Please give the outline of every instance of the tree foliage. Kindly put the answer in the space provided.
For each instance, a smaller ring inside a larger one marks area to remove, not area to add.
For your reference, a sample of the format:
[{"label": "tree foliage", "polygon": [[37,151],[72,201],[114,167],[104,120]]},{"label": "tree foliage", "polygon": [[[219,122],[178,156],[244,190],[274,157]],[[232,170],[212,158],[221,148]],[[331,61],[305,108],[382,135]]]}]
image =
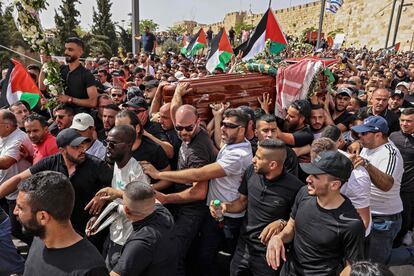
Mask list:
[{"label": "tree foliage", "polygon": [[85,45],[85,49],[84,50],[85,56],[101,57],[105,57],[109,58],[113,56],[112,50],[111,48],[106,42],[109,38],[103,35],[99,35],[88,32],[82,38],[83,41]]},{"label": "tree foliage", "polygon": [[63,53],[64,47],[64,43],[66,39],[73,36],[77,36],[76,30],[79,24],[79,20],[77,19],[80,15],[79,11],[76,9],[75,4],[81,2],[78,0],[62,0],[62,4],[58,7],[60,14],[55,10],[55,22],[56,28],[55,37],[56,35],[55,44],[57,50],[61,53]]},{"label": "tree foliage", "polygon": [[140,32],[142,33],[144,31],[144,27],[148,27],[151,32],[154,32],[158,30],[159,25],[156,23],[151,19],[142,19],[144,20],[140,20],[139,27]]},{"label": "tree foliage", "polygon": [[[119,45],[117,36],[116,34],[115,25],[111,18],[112,16],[111,12],[110,12],[112,4],[110,0],[97,0],[97,11],[93,7],[93,19],[92,32],[94,35],[98,35],[102,37],[106,37],[105,44],[110,46],[112,54],[116,53]],[[101,50],[106,51],[106,48]]]},{"label": "tree foliage", "polygon": [[241,31],[244,30],[249,31],[253,29],[255,27],[251,24],[249,24],[245,22],[241,22],[237,24],[236,24],[234,28],[235,31],[237,35],[240,35]]},{"label": "tree foliage", "polygon": [[172,26],[167,29],[167,32],[171,35],[180,35],[185,34],[187,30],[186,29],[186,28],[180,25],[176,26]]},{"label": "tree foliage", "polygon": [[118,33],[120,45],[124,50],[126,52],[132,52],[132,33],[130,28],[126,29],[120,26],[118,26],[119,30]]}]

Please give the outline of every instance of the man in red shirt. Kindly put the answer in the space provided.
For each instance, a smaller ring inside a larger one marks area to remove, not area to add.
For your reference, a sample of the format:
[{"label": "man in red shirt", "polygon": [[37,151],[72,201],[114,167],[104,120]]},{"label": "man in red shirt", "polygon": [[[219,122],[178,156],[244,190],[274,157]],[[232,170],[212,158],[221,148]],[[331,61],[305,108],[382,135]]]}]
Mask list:
[{"label": "man in red shirt", "polygon": [[56,138],[49,132],[47,122],[44,117],[37,114],[31,114],[25,119],[24,124],[25,129],[27,134],[29,138],[33,144],[34,152],[33,160],[33,164],[35,164],[43,158],[47,156],[55,154],[59,152],[56,142]]}]

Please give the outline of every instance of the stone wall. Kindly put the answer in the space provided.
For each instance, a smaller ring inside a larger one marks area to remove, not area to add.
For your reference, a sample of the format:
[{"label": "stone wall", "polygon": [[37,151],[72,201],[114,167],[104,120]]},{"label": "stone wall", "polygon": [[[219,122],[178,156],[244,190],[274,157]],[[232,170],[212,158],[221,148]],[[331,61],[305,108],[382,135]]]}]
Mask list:
[{"label": "stone wall", "polygon": [[[346,46],[353,44],[358,47],[366,45],[375,49],[384,47],[392,6],[392,0],[346,0],[343,5],[335,15],[330,13],[325,13],[323,28],[323,32],[327,34],[332,31],[342,29],[346,36]],[[298,36],[307,28],[313,27],[317,29],[319,24],[320,4],[320,0],[315,2],[274,11],[277,19],[283,30],[286,34]],[[409,51],[414,31],[411,27],[414,23],[414,6],[409,6],[403,8],[396,42],[401,42],[401,49]],[[223,25],[227,30],[239,23],[243,22],[256,25],[260,20],[263,14],[251,14],[247,12],[233,12],[225,15],[223,21],[210,24],[215,34]],[[393,24],[389,42],[388,45],[391,45],[394,32],[394,24]],[[397,3],[394,15],[394,22],[395,23],[399,4]],[[198,31],[198,27],[193,29]]]}]

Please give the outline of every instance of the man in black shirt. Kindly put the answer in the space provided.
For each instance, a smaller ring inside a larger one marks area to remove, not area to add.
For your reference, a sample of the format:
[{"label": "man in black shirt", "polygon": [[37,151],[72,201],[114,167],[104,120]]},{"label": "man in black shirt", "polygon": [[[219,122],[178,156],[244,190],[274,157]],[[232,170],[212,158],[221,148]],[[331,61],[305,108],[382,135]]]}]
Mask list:
[{"label": "man in black shirt", "polygon": [[[178,267],[177,275],[185,275],[185,263],[188,251],[194,239],[198,234],[204,218],[208,211],[205,201],[208,189],[208,181],[201,181],[185,184],[175,183],[173,187],[173,193],[165,194],[161,193],[157,193],[157,199],[164,204],[172,204],[172,208],[175,221],[174,235],[178,239],[180,246],[179,248]],[[205,130],[200,127],[200,119],[198,116],[196,108],[190,105],[182,105],[177,111],[175,116],[176,120],[176,125],[175,127],[182,142],[179,153],[178,164],[178,169],[198,168],[216,162],[216,152],[212,141]]]},{"label": "man in black shirt", "polygon": [[[76,113],[81,112],[88,112],[91,108],[95,108],[97,104],[97,98],[98,94],[93,74],[80,63],[80,58],[83,54],[84,48],[84,43],[79,38],[71,37],[66,40],[65,45],[65,50],[64,54],[68,65],[61,66],[61,76],[65,86],[65,94],[57,96],[60,103],[65,103],[74,106]],[[45,89],[43,82],[45,75],[42,70],[40,74],[39,79],[40,89],[43,90]]]},{"label": "man in black shirt", "polygon": [[334,111],[330,114],[326,112],[327,120],[327,125],[333,124],[337,126],[343,132],[347,131],[349,124],[352,120],[352,114],[348,113],[346,109],[349,104],[351,100],[352,95],[352,91],[348,88],[340,88],[337,92],[334,99]]},{"label": "man in black shirt", "polygon": [[69,177],[75,192],[75,204],[73,210],[71,219],[74,229],[80,233],[84,233],[86,225],[91,216],[88,212],[84,210],[89,201],[92,199],[95,208],[100,209],[106,201],[94,196],[101,188],[111,185],[112,175],[112,170],[102,161],[90,155],[85,154],[88,138],[81,136],[76,130],[68,128],[60,132],[56,140],[60,153],[46,157],[28,169],[13,177],[3,183],[4,187],[2,191],[7,194],[14,191],[20,182],[39,172],[46,171],[54,171],[62,173]]},{"label": "man in black shirt", "polygon": [[17,197],[17,204],[14,212],[23,226],[23,230],[36,236],[31,246],[25,266],[24,275],[109,275],[102,257],[96,248],[74,230],[71,223],[70,218],[75,202],[75,192],[68,178],[59,172],[46,171],[37,173],[26,180],[19,185],[19,193]]},{"label": "man in black shirt", "polygon": [[371,100],[372,106],[362,108],[360,112],[365,112],[369,115],[367,116],[374,115],[374,116],[378,115],[382,117],[386,120],[388,124],[389,130],[388,134],[389,134],[400,129],[398,117],[394,112],[388,110],[388,103],[390,96],[390,92],[386,89],[382,88],[378,88],[373,92]]},{"label": "man in black shirt", "polygon": [[[298,190],[303,186],[303,183],[293,175],[286,173],[283,165],[286,158],[286,145],[280,140],[267,139],[260,142],[252,164],[246,171],[239,189],[240,198],[232,202],[220,203],[221,210],[225,213],[240,212],[247,209],[247,212],[243,222],[236,250],[233,257],[230,269],[230,275],[242,275],[248,272],[254,275],[274,275],[275,273],[267,264],[265,260],[266,254],[266,245],[271,237],[281,231],[285,225],[288,218]],[[213,202],[210,202],[210,210],[213,217],[217,216]]]},{"label": "man in black shirt", "polygon": [[[411,233],[413,226],[413,221],[412,219],[414,211],[414,135],[414,108],[405,108],[401,114],[400,123],[401,130],[393,133],[389,136],[389,140],[391,140],[399,150],[403,158],[404,170],[401,182],[400,196],[403,203],[402,220],[401,230],[394,241],[394,247],[399,247],[403,241],[404,236],[405,236],[409,230]],[[413,234],[408,233],[410,239]]]},{"label": "man in black shirt", "polygon": [[306,119],[310,117],[311,109],[310,103],[306,100],[298,100],[293,102],[292,102],[287,111],[287,115],[284,122],[284,128],[282,132],[278,127],[276,137],[283,141],[287,145],[294,147],[301,147],[312,143],[313,139],[313,135],[309,127],[306,123]]},{"label": "man in black shirt", "polygon": [[159,113],[159,122],[161,126],[168,138],[169,143],[173,146],[173,150],[174,154],[172,158],[168,158],[170,159],[170,163],[172,170],[176,170],[177,169],[177,165],[179,152],[182,142],[177,133],[174,127],[174,125],[171,118],[171,103],[166,103],[160,108]]},{"label": "man in black shirt", "polygon": [[126,275],[144,275],[148,276],[171,275],[176,275],[177,255],[177,242],[173,235],[174,221],[173,217],[165,207],[160,204],[155,204],[155,192],[151,185],[140,182],[132,182],[126,185],[123,197],[124,210],[127,218],[133,222],[133,231],[124,246],[118,262],[111,272],[111,276]]},{"label": "man in black shirt", "polygon": [[[301,168],[310,175],[307,179],[308,185],[300,190],[295,200],[290,218],[287,225],[282,232],[272,237],[268,245],[266,259],[273,269],[279,269],[281,262],[281,257],[285,262],[280,275],[338,275],[343,267],[345,261],[350,262],[362,259],[365,229],[362,221],[349,199],[340,194],[341,185],[348,180],[353,168],[351,161],[344,155],[336,151],[324,151],[310,163],[301,164]],[[286,259],[284,244],[290,243],[293,239],[293,245],[289,255]]]}]

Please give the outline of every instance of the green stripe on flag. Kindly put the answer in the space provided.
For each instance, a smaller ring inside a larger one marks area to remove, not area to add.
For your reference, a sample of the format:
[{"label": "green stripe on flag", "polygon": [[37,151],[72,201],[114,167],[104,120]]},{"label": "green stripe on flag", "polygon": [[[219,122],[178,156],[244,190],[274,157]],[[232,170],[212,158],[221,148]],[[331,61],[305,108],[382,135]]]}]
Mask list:
[{"label": "green stripe on flag", "polygon": [[223,70],[224,71],[226,67],[227,62],[228,63],[232,56],[232,54],[228,52],[222,52],[219,56],[219,63],[216,67],[222,68]]},{"label": "green stripe on flag", "polygon": [[270,47],[270,53],[273,54],[277,54],[284,50],[286,46],[286,44],[284,44],[276,42],[271,42]]},{"label": "green stripe on flag", "polygon": [[29,93],[23,92],[21,95],[20,100],[24,101],[28,103],[31,109],[33,109],[37,104],[40,99],[40,95],[38,94],[33,93]]},{"label": "green stripe on flag", "polygon": [[192,57],[197,54],[198,51],[206,46],[207,45],[197,42],[196,43],[188,54],[188,55]]}]

